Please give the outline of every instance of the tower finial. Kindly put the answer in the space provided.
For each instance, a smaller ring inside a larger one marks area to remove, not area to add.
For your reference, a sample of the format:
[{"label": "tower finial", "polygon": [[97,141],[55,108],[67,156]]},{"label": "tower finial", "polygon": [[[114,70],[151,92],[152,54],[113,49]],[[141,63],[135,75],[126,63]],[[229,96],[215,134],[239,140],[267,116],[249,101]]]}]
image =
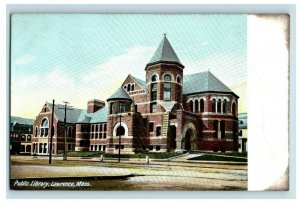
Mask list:
[{"label": "tower finial", "polygon": [[165,37],[167,33],[163,33],[163,34]]}]

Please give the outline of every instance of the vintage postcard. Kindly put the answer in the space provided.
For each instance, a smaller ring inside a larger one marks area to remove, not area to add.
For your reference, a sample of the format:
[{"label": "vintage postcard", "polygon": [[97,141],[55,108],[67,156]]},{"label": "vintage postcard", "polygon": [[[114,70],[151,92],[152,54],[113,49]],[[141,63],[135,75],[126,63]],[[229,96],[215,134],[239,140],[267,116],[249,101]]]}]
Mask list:
[{"label": "vintage postcard", "polygon": [[[251,47],[248,40],[249,15],[243,14],[22,14],[16,13],[11,16],[11,79],[10,156],[10,190],[104,190],[149,191],[189,190],[242,191],[248,190],[248,140],[252,135],[248,131],[248,81],[249,51]],[[288,16],[279,16],[276,20],[287,22]],[[267,19],[253,16],[251,21]]]}]

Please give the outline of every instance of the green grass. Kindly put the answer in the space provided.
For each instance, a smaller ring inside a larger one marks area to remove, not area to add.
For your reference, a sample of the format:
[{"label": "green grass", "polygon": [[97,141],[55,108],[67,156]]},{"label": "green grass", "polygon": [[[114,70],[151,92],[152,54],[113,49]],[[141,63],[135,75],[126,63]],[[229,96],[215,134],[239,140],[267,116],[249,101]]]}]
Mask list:
[{"label": "green grass", "polygon": [[192,154],[203,153],[207,154],[216,155],[222,155],[229,156],[242,157],[247,158],[247,152],[224,152],[226,153],[219,152],[215,152],[199,151],[192,151],[188,153]]},{"label": "green grass", "polygon": [[239,162],[247,162],[247,159],[239,157],[230,157],[218,156],[209,154],[205,154],[207,155],[204,155],[196,157],[189,159],[190,160],[194,160],[211,161],[222,161]]},{"label": "green grass", "polygon": [[[138,158],[145,159],[147,155],[150,159],[165,159],[179,155],[178,153],[172,152],[168,153],[164,152],[160,153],[154,153],[148,152],[150,153],[145,153],[127,154],[121,154],[121,158]],[[78,151],[78,152],[73,151],[71,152],[67,152],[67,157],[84,157],[89,158],[96,157],[100,158],[101,155],[105,156],[103,157],[106,158],[118,158],[118,154],[110,154],[103,152],[94,152],[90,151],[86,152],[82,152]],[[59,154],[61,155],[56,155],[60,157],[63,155]]]}]

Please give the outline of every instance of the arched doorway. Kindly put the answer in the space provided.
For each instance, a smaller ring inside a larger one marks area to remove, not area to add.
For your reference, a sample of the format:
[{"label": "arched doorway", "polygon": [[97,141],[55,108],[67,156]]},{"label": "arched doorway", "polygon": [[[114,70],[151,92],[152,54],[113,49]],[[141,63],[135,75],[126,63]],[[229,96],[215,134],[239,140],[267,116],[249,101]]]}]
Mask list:
[{"label": "arched doorway", "polygon": [[184,134],[184,136],[182,140],[182,144],[181,145],[183,150],[188,150],[186,151],[195,150],[196,148],[196,137],[195,132],[193,128],[189,127],[190,128],[187,128]]}]

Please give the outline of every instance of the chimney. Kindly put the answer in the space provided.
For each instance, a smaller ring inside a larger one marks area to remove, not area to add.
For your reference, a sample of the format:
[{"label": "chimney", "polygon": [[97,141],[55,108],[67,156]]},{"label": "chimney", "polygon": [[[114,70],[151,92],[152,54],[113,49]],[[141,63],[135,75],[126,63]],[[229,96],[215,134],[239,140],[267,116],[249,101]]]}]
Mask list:
[{"label": "chimney", "polygon": [[87,104],[87,112],[89,113],[93,113],[99,110],[105,106],[105,102],[97,99],[91,99],[93,100],[89,100]]}]

